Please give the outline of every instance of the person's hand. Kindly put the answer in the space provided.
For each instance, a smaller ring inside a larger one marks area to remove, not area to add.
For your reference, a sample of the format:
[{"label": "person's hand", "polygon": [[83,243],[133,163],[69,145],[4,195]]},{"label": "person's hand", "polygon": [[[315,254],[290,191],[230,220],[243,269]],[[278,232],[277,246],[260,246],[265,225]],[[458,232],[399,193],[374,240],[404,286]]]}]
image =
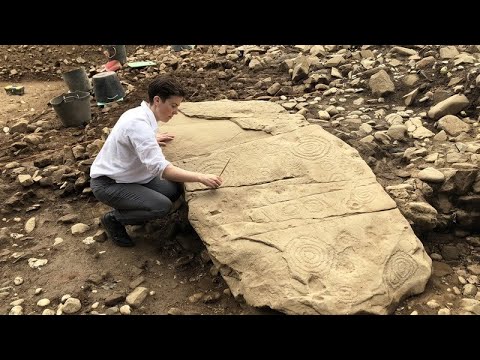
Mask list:
[{"label": "person's hand", "polygon": [[223,181],[222,180],[219,176],[211,174],[200,174],[200,177],[199,182],[200,182],[206,186],[212,188],[216,189],[217,188],[221,185]]},{"label": "person's hand", "polygon": [[175,136],[171,134],[165,133],[159,133],[156,135],[156,139],[159,145],[162,146],[166,146],[168,142],[172,141],[173,140]]}]

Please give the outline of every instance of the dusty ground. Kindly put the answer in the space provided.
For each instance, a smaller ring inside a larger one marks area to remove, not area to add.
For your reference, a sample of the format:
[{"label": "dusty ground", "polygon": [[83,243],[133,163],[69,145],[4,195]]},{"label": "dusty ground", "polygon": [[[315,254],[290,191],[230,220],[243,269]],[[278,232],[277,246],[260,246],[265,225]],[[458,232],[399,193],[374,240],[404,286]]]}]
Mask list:
[{"label": "dusty ground", "polygon": [[[109,241],[85,244],[82,240],[99,230],[99,217],[109,208],[97,202],[93,196],[71,186],[63,188],[36,185],[26,190],[15,182],[15,177],[2,175],[0,182],[0,198],[6,199],[17,193],[19,200],[9,208],[5,207],[0,222],[0,262],[3,270],[0,280],[0,314],[8,314],[12,307],[12,300],[25,299],[21,305],[25,314],[41,314],[44,309],[36,304],[39,299],[47,298],[52,302],[46,308],[56,310],[63,296],[68,294],[81,300],[82,306],[80,313],[91,313],[93,304],[97,313],[118,313],[118,307],[125,304],[125,296],[138,285],[148,288],[150,294],[134,314],[276,314],[273,310],[252,308],[242,301],[231,296],[225,283],[205,254],[203,245],[188,224],[184,207],[172,214],[169,218],[149,225],[145,228],[128,228],[138,245],[132,248],[118,248]],[[34,146],[13,145],[13,141],[22,142],[22,137],[0,134],[0,168],[15,160],[24,165],[44,157],[55,159],[61,157],[60,163],[70,165],[73,174],[79,161],[67,162],[64,148],[101,139],[103,127],[112,127],[122,112],[139,104],[146,94],[145,70],[134,70],[123,73],[123,79],[135,87],[124,101],[103,109],[93,106],[91,124],[84,129],[64,128],[47,102],[67,89],[61,78],[61,73],[81,64],[92,71],[105,62],[98,46],[2,46],[0,50],[0,67],[15,64],[16,73],[12,74],[11,69],[0,71],[0,124],[2,128],[24,117],[30,124],[40,121],[44,139]],[[260,76],[239,65],[235,76],[243,85],[233,85],[236,81],[227,81],[214,64],[203,73],[183,68],[176,72],[189,91],[188,101],[255,98],[263,93],[255,86]],[[409,314],[415,311],[421,314],[437,314],[436,310],[424,304],[433,298],[455,310],[459,299],[450,291],[453,286],[461,287],[457,275],[435,272],[424,294],[406,300],[397,308],[396,314]],[[391,169],[401,165],[392,158],[390,163],[377,163],[374,170],[382,185],[398,183],[400,179],[392,175]],[[266,68],[260,77],[273,76],[279,82],[288,80],[288,73],[277,68]],[[26,88],[24,96],[7,96],[2,87],[10,84],[21,84]],[[90,225],[90,231],[81,235],[72,235],[70,228],[75,222]],[[449,265],[465,265],[478,260],[478,255],[474,252]],[[39,269],[28,267],[29,258],[47,259],[48,263]],[[33,216],[37,219],[35,229],[29,234],[25,234],[24,223]],[[429,253],[439,250],[426,237],[422,239]],[[350,141],[364,155],[362,143]],[[75,215],[71,221],[58,221],[66,215]],[[22,277],[23,283],[14,286],[15,277]],[[132,53],[138,48],[129,45],[127,52]],[[62,238],[64,242],[54,245],[55,238]],[[393,96],[389,101],[398,102],[402,98]],[[145,47],[143,51],[155,51],[154,47]],[[445,236],[445,242],[452,240]],[[433,83],[432,87],[442,85]],[[33,126],[29,131],[35,133]],[[37,288],[43,289],[35,294]]]}]

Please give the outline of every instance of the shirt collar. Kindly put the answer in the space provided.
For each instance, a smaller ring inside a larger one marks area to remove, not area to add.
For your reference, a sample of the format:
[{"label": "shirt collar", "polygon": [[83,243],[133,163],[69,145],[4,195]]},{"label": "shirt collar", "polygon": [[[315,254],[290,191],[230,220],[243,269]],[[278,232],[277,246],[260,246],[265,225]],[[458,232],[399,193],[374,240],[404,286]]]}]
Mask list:
[{"label": "shirt collar", "polygon": [[148,104],[146,101],[142,101],[141,106],[143,108],[147,115],[149,121],[153,129],[157,129],[158,127],[158,125],[154,114],[151,109],[150,109]]}]

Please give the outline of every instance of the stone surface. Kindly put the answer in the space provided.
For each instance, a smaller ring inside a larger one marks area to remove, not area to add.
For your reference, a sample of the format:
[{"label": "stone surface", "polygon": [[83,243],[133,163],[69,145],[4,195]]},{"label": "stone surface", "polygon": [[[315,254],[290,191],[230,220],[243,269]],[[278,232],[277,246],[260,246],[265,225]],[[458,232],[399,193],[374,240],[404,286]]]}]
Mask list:
[{"label": "stone surface", "polygon": [[[189,170],[222,175],[224,182],[218,190],[211,190],[198,183],[186,183],[186,198],[189,204],[189,220],[206,245],[210,255],[235,296],[242,295],[250,305],[265,306],[290,314],[346,314],[363,313],[384,314],[392,312],[404,296],[421,293],[431,274],[431,261],[394,202],[377,182],[373,173],[355,149],[317,126],[308,124],[302,116],[289,114],[279,105],[267,102],[242,102],[220,101],[182,104],[183,116],[179,115],[174,124],[163,125],[160,130],[174,133],[183,141],[170,144],[165,153],[176,165]],[[199,133],[205,134],[201,149],[190,146],[189,140],[197,137]]]}]

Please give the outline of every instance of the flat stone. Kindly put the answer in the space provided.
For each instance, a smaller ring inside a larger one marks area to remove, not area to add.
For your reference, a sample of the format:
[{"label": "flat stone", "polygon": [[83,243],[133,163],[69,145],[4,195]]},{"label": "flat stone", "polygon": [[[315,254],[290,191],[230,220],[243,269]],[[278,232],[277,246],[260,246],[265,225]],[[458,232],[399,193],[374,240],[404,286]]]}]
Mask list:
[{"label": "flat stone", "polygon": [[453,274],[453,270],[450,265],[447,264],[442,262],[437,261],[433,261],[432,263],[433,269],[433,274],[438,277],[442,277],[446,275]]},{"label": "flat stone", "polygon": [[436,183],[440,183],[444,181],[445,179],[445,175],[441,172],[437,170],[434,168],[429,167],[422,170],[418,173],[418,178],[421,180],[428,182]]},{"label": "flat stone", "polygon": [[[361,313],[390,314],[404,297],[422,292],[431,274],[431,261],[406,220],[356,150],[318,126],[309,124],[302,116],[291,115],[278,104],[252,101],[238,102],[224,100],[219,102],[185,103],[175,122],[163,125],[161,130],[174,133],[186,141],[170,144],[165,150],[166,157],[186,170],[222,175],[224,182],[218,190],[211,190],[199,183],[186,183],[186,198],[189,204],[189,218],[234,296],[242,295],[248,304],[259,307],[266,306],[290,314],[350,314]],[[201,151],[187,139],[195,139],[200,132],[205,135]]]}]

